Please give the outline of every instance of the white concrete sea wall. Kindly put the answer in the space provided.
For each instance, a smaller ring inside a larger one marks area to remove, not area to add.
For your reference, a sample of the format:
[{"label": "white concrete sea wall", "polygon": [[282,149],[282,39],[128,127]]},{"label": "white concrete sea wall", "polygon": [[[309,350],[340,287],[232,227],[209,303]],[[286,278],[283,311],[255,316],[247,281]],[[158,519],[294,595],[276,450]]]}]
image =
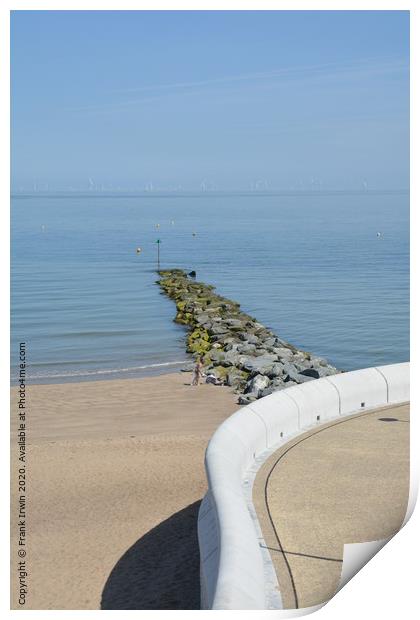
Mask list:
[{"label": "white concrete sea wall", "polygon": [[257,533],[244,495],[243,484],[246,473],[255,463],[255,459],[268,450],[278,448],[290,438],[327,421],[377,407],[409,401],[409,362],[350,372],[323,378],[288,388],[256,401],[234,413],[214,433],[206,449],[205,463],[208,482],[208,491],[201,505],[198,520],[198,531],[200,550],[201,609],[268,609],[262,552]]}]

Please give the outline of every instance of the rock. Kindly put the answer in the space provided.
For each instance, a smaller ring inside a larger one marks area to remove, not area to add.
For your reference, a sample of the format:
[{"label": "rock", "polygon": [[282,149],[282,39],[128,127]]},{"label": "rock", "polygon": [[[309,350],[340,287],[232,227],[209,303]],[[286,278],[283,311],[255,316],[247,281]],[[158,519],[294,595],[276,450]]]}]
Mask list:
[{"label": "rock", "polygon": [[261,396],[259,397],[263,398],[263,397],[271,395],[275,390],[276,389],[272,386],[270,386],[261,391]]},{"label": "rock", "polygon": [[222,359],[220,363],[225,366],[241,366],[243,361],[247,358],[237,353],[238,352],[234,350],[230,350],[224,353],[224,359]]},{"label": "rock", "polygon": [[260,347],[261,346],[266,346],[262,343],[270,337],[270,334],[265,331],[267,330],[255,330],[254,333],[254,335],[258,338]]},{"label": "rock", "polygon": [[280,363],[282,365],[283,369],[283,374],[289,374],[295,372],[297,372],[297,370],[294,364],[290,362],[285,360],[286,361],[281,361],[277,363]]},{"label": "rock", "polygon": [[244,322],[239,319],[231,318],[225,321],[228,326],[233,327],[239,328],[244,326]]},{"label": "rock", "polygon": [[236,342],[229,342],[224,348],[225,351],[235,351],[239,353],[240,352],[239,349],[240,345]]},{"label": "rock", "polygon": [[300,351],[298,351],[294,353],[293,360],[295,362],[304,362],[309,360],[310,356],[310,354]]},{"label": "rock", "polygon": [[299,372],[300,375],[302,375],[318,379],[320,376],[319,371],[314,368],[307,368]]},{"label": "rock", "polygon": [[300,375],[298,371],[294,365],[287,362],[284,365],[284,372],[285,380],[286,382],[293,381],[297,383],[305,382],[306,378],[304,375]]},{"label": "rock", "polygon": [[188,337],[187,342],[187,351],[201,355],[207,352],[211,347],[209,340],[209,335],[207,331],[201,328],[197,328],[192,331]]},{"label": "rock", "polygon": [[266,372],[270,372],[272,367],[274,363],[277,359],[277,356],[270,354],[265,355],[257,357],[249,357],[244,360],[243,365],[244,368],[252,373],[257,374],[266,374]]},{"label": "rock", "polygon": [[277,377],[281,377],[284,373],[284,365],[278,362],[275,362],[272,366],[270,370],[267,374],[269,378],[273,379]]},{"label": "rock", "polygon": [[244,343],[246,344],[239,344],[237,349],[239,353],[244,354],[251,354],[255,353],[256,348],[254,344]]},{"label": "rock", "polygon": [[272,338],[269,338],[263,342],[265,348],[266,347],[274,347],[276,343],[276,338],[274,337],[270,337]]},{"label": "rock", "polygon": [[290,382],[289,385],[279,378],[272,380],[271,386],[274,388],[274,391],[278,391],[283,389],[287,387],[290,387]]},{"label": "rock", "polygon": [[225,355],[223,351],[219,348],[215,348],[214,344],[212,348],[208,353],[207,356],[211,361],[218,362],[224,360]]},{"label": "rock", "polygon": [[271,383],[270,385],[261,392],[261,398],[268,396],[284,389],[288,387],[287,384],[282,383],[277,385],[278,384]]},{"label": "rock", "polygon": [[250,394],[248,395],[243,395],[241,394],[238,399],[238,404],[243,405],[247,405],[256,400],[256,398],[255,396]]},{"label": "rock", "polygon": [[294,372],[289,372],[285,378],[286,383],[287,382],[292,381],[295,383],[299,383],[298,384],[307,382],[315,379],[315,377],[304,375],[300,373],[298,373],[296,369]]},{"label": "rock", "polygon": [[260,346],[259,344],[257,348],[255,348],[254,355],[257,356],[261,356],[263,355],[265,356],[270,353],[265,348],[261,348],[261,344]]},{"label": "rock", "polygon": [[328,365],[328,366],[325,367],[321,366],[317,368],[318,373],[320,378],[327,376],[331,376],[337,374],[337,369]]},{"label": "rock", "polygon": [[236,388],[245,383],[248,376],[247,373],[236,368],[231,368],[233,369],[229,369],[227,377],[227,385]]},{"label": "rock", "polygon": [[321,366],[327,366],[328,364],[327,360],[321,357],[311,355],[310,360],[312,363],[314,367]]},{"label": "rock", "polygon": [[199,314],[196,318],[197,323],[201,325],[210,321],[210,318],[208,314]]},{"label": "rock", "polygon": [[283,347],[273,347],[273,353],[277,354],[282,360],[290,360],[292,359],[294,354],[291,350]]},{"label": "rock", "polygon": [[282,376],[278,376],[273,378],[271,381],[271,383],[276,385],[279,384],[284,383],[285,379],[285,375],[283,374]]},{"label": "rock", "polygon": [[245,394],[249,393],[254,395],[259,398],[261,394],[264,389],[267,388],[270,382],[267,376],[259,375],[254,376],[251,380],[246,383]]},{"label": "rock", "polygon": [[297,360],[293,359],[292,362],[293,364],[299,372],[301,372],[307,369],[311,369],[312,367],[311,363],[305,360]]},{"label": "rock", "polygon": [[224,367],[220,365],[218,366],[214,366],[211,371],[211,372],[215,377],[219,379],[224,383],[226,382],[227,377],[228,373],[227,368]]},{"label": "rock", "polygon": [[315,380],[315,377],[310,376],[306,375],[301,375],[300,373],[300,378],[299,383],[304,383],[308,381]]},{"label": "rock", "polygon": [[236,341],[235,340],[233,337],[223,335],[219,335],[216,339],[216,337],[213,337],[221,347],[226,348],[227,345],[232,343]]},{"label": "rock", "polygon": [[246,332],[243,332],[239,334],[240,339],[250,344],[259,344],[260,341],[258,337],[254,334]]},{"label": "rock", "polygon": [[209,329],[209,332],[214,335],[225,334],[229,331],[227,327],[225,325],[221,324],[217,324],[214,321]]}]

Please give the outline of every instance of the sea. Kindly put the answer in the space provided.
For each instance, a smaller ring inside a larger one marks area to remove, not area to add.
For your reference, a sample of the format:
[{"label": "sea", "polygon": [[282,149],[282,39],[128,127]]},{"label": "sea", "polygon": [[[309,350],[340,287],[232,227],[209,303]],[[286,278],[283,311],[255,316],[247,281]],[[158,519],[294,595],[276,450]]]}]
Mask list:
[{"label": "sea", "polygon": [[300,192],[188,193],[73,193],[16,195],[11,200],[11,379],[17,381],[19,342],[26,342],[27,381],[34,384],[138,377],[179,370],[189,358],[185,351],[185,328],[173,322],[176,307],[156,285],[158,248],[161,268],[180,268],[197,271],[197,279],[215,285],[218,293],[238,301],[243,309],[293,345],[326,358],[336,367],[347,370],[406,361],[409,357],[409,195],[405,192]]}]

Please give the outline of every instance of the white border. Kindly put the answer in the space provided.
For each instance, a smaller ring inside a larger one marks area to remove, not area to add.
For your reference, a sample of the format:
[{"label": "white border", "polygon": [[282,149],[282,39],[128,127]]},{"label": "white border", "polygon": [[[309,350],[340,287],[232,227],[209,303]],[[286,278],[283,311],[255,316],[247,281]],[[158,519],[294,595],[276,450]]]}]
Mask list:
[{"label": "white border", "polygon": [[[9,101],[8,97],[9,71],[9,10],[74,10],[78,9],[107,10],[158,10],[178,9],[191,10],[249,10],[411,10],[411,57],[412,75],[418,75],[420,36],[418,3],[407,1],[354,0],[350,1],[334,0],[318,2],[303,0],[277,2],[264,0],[231,1],[227,0],[177,2],[171,1],[120,0],[120,2],[95,0],[53,1],[6,1],[2,3],[0,10],[0,73],[2,77],[3,93],[1,100],[1,117],[2,155],[0,168],[2,200],[0,227],[1,241],[1,268],[3,300],[1,307],[5,336],[2,341],[1,371],[3,403],[3,411],[7,411],[9,404],[8,317],[9,232]],[[418,606],[414,578],[417,568],[417,562],[412,550],[419,547],[420,517],[417,509],[401,534],[391,541],[328,605],[318,612],[317,618],[328,620],[338,618],[348,620],[356,614],[367,618],[376,615],[387,620],[394,620],[397,615],[408,619],[416,616]],[[419,243],[417,238],[419,193],[416,172],[420,169],[417,142],[419,124],[416,116],[412,112],[411,125],[412,144],[411,149],[411,186],[412,204],[418,206],[411,211],[411,265],[412,323],[411,332],[412,370],[413,376],[418,375],[419,366],[416,347],[419,343],[418,324],[414,319],[418,311],[419,286],[415,267],[420,261]],[[2,554],[0,565],[0,591],[1,609],[8,615],[23,613],[42,618],[51,613],[56,617],[75,615],[75,611],[9,611],[9,567],[7,554]],[[2,450],[0,458],[3,487],[3,493],[9,496],[9,429],[7,417],[3,416]],[[411,459],[412,478],[418,483],[420,456],[415,447],[419,445],[419,424],[413,419],[411,431],[412,454]],[[167,617],[168,612],[172,617],[199,616],[204,612],[171,611],[167,612],[138,612],[137,616]],[[0,515],[4,539],[2,548],[7,550],[9,546],[9,522],[7,513],[3,510]],[[411,92],[411,111],[420,109],[418,90],[418,80],[413,80]],[[418,400],[418,382],[412,381],[412,411],[415,416]],[[104,613],[100,611],[77,611],[78,616],[89,618]],[[261,618],[270,612],[237,612],[243,615]],[[109,617],[118,618],[131,612],[106,612]],[[400,579],[398,567],[404,564],[407,568],[404,579]],[[233,612],[219,612],[219,617],[231,617]]]}]

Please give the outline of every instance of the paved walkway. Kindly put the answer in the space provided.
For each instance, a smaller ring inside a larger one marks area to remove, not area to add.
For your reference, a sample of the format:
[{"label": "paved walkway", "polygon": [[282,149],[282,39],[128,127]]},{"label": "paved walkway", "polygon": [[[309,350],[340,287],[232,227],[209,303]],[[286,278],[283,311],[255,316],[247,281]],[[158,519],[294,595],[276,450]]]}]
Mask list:
[{"label": "paved walkway", "polygon": [[405,517],[409,487],[409,403],[381,409],[330,422],[294,439],[272,455],[259,471],[254,484],[253,499],[266,543],[269,548],[280,586],[284,608],[308,607],[328,600],[335,594],[341,574],[344,543],[364,542],[386,538],[398,531]]}]

